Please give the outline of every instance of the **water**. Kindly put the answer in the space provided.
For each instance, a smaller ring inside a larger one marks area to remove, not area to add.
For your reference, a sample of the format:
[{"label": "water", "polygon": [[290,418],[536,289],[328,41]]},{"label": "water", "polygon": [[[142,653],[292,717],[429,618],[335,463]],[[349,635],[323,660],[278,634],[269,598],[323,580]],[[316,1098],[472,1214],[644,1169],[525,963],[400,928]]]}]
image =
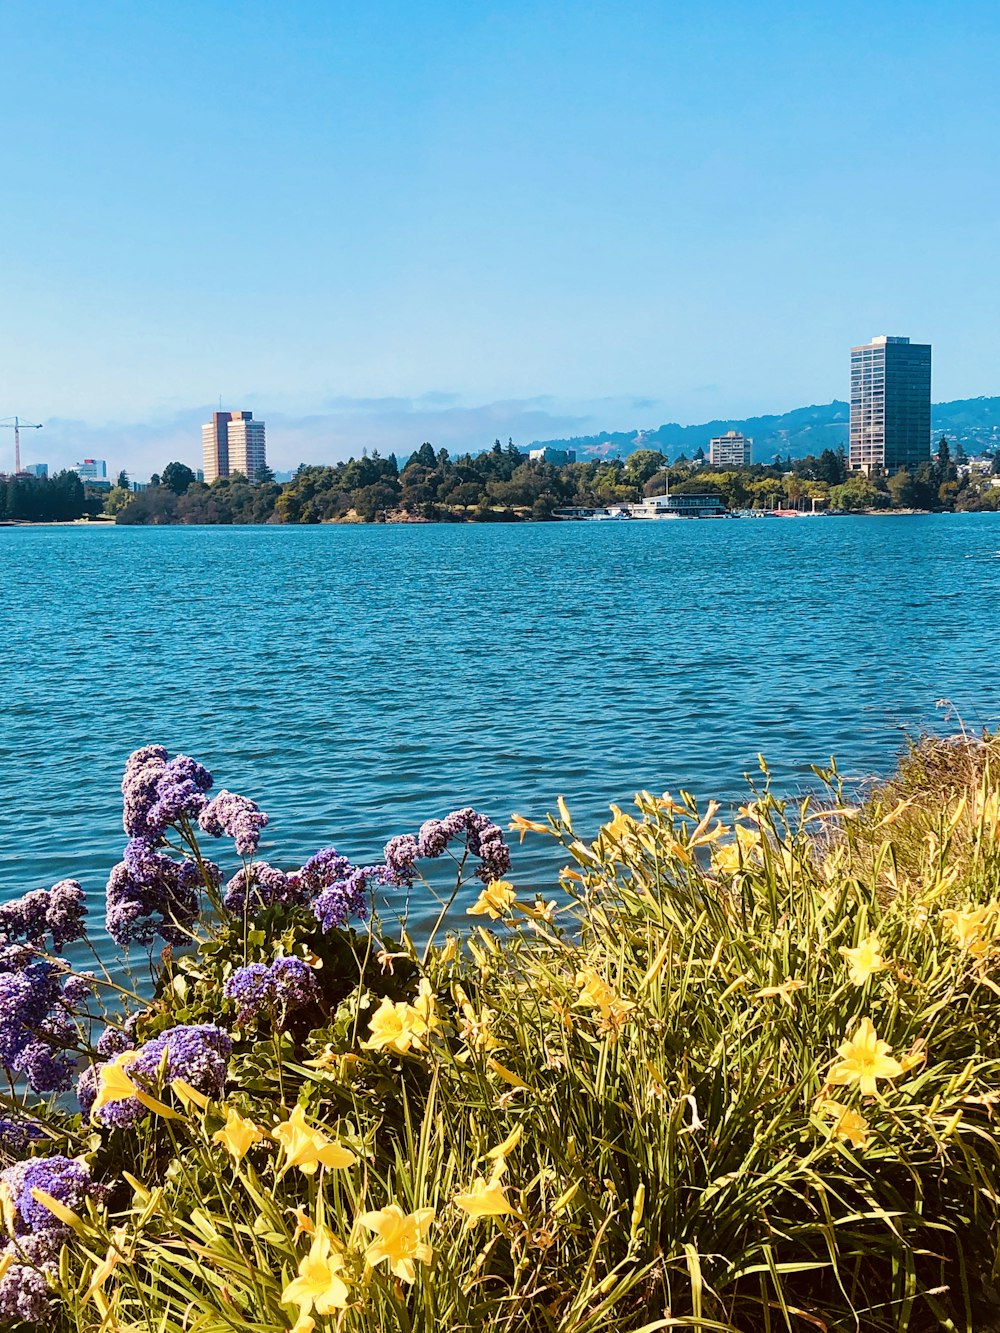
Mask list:
[{"label": "water", "polygon": [[[271,815],[264,855],[289,868],[329,841],[363,861],[374,859],[387,838],[458,806],[473,804],[505,825],[512,810],[540,816],[562,793],[582,825],[593,827],[609,800],[627,801],[639,787],[736,798],[762,750],[786,791],[810,785],[810,767],[833,754],[854,779],[889,769],[908,729],[943,725],[934,701],[949,697],[971,727],[1000,722],[1000,521],[993,515],[798,520],[493,526],[193,528],[0,528],[4,600],[0,686],[6,706],[0,734],[0,898],[71,876],[99,895],[122,846],[119,782],[124,758],[151,740],[202,759],[221,784],[256,798]],[[543,886],[561,862],[532,839],[514,854],[516,882]]]}]

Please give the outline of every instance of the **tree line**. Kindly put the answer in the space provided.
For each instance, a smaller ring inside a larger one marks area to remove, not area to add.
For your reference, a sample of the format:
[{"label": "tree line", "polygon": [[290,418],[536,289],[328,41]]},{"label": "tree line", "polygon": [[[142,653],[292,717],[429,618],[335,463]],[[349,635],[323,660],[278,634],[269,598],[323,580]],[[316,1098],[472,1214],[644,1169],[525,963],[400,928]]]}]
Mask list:
[{"label": "tree line", "polygon": [[103,497],[93,499],[88,503],[84,485],[75,471],[62,471],[50,478],[19,474],[0,477],[0,520],[40,522],[71,521],[80,518],[89,511],[96,515],[102,511]]},{"label": "tree line", "polygon": [[[123,524],[242,524],[412,520],[498,522],[549,519],[557,508],[606,506],[671,491],[716,493],[729,509],[820,508],[844,512],[877,509],[1000,510],[1000,487],[991,486],[992,478],[967,474],[960,445],[953,451],[943,436],[934,454],[912,472],[902,471],[890,476],[849,474],[844,452],[827,449],[817,456],[725,469],[710,467],[700,448],[692,459],[681,457],[669,463],[659,450],[639,450],[624,459],[596,459],[559,466],[528,458],[512,444],[454,458],[424,442],[401,466],[394,455],[369,454],[330,466],[300,465],[291,481],[279,485],[268,468],[252,480],[238,474],[206,484],[185,464],[171,461],[143,492],[132,492],[125,472],[108,492],[85,486],[73,471],[49,479],[19,476],[0,480],[0,518],[40,521],[104,514]],[[1000,474],[1000,453],[993,460],[994,473]]]}]

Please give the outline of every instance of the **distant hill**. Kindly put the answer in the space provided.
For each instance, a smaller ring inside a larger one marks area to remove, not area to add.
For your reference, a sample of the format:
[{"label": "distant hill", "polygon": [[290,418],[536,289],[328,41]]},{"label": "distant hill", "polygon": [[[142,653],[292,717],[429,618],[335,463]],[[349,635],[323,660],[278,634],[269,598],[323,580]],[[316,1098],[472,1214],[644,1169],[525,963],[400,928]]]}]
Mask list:
[{"label": "distant hill", "polygon": [[[803,407],[782,414],[741,419],[716,420],[698,425],[664,424],[655,429],[624,432],[608,432],[591,436],[531,442],[532,449],[546,445],[562,449],[575,449],[578,459],[626,456],[638,449],[657,449],[673,460],[683,454],[690,458],[701,446],[707,454],[710,438],[734,429],[753,438],[753,457],[755,462],[770,462],[776,453],[795,458],[820,454],[824,448],[848,447],[849,404],[838,399],[828,404]],[[932,408],[932,432],[935,438],[943,432],[952,444],[961,442],[967,454],[1000,447],[1000,397],[982,397],[936,404]]]}]

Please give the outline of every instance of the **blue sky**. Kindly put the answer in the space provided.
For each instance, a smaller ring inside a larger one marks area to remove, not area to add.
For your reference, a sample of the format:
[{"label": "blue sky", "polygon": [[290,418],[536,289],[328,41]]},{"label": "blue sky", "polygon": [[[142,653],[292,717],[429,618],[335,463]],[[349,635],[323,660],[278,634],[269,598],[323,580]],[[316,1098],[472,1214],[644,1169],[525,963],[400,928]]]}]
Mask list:
[{"label": "blue sky", "polygon": [[1000,393],[1000,79],[1000,7],[992,3],[647,3],[383,3],[6,0],[0,11],[0,160],[4,185],[0,222],[0,411],[47,423],[26,452],[59,464],[95,452],[140,474],[174,456],[197,458],[197,423],[218,399],[265,417],[275,466],[332,459],[367,446],[404,449],[426,437],[454,449],[513,434],[516,439],[739,416],[846,396],[847,347],[884,331],[934,343],[934,399]]}]

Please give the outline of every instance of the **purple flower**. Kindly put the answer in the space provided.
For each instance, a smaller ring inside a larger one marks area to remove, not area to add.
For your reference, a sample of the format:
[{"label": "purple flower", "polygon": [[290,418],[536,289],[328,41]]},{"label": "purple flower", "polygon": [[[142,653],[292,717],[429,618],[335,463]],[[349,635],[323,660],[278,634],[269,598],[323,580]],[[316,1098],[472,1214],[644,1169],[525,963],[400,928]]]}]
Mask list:
[{"label": "purple flower", "polygon": [[270,966],[260,963],[253,963],[237,970],[225,983],[223,995],[237,1006],[237,1024],[242,1026],[259,1017],[283,1015],[314,1000],[318,992],[313,972],[303,960],[291,957],[279,959]]},{"label": "purple flower", "polygon": [[386,882],[404,886],[412,885],[415,874],[415,861],[419,858],[433,859],[443,854],[449,843],[464,834],[467,851],[481,862],[475,874],[487,884],[502,877],[510,869],[510,854],[502,830],[486,816],[469,807],[452,812],[442,820],[430,819],[422,825],[416,839],[411,835],[402,835],[391,840],[385,847]]},{"label": "purple flower", "polygon": [[[217,1099],[221,1097],[225,1087],[228,1061],[232,1051],[232,1043],[228,1035],[214,1024],[174,1026],[140,1047],[135,1060],[129,1066],[129,1077],[141,1083],[154,1087],[161,1078],[165,1085],[177,1078],[183,1079],[205,1095]],[[108,1104],[97,1113],[101,1123],[117,1127],[128,1127],[140,1120],[146,1112],[137,1098],[126,1098]],[[80,1076],[76,1093],[87,1115],[93,1103],[99,1072],[98,1067],[93,1067]]]},{"label": "purple flower", "polygon": [[49,1237],[41,1235],[24,1237],[21,1241],[9,1243],[1,1253],[10,1255],[13,1261],[0,1282],[0,1323],[5,1326],[38,1325],[47,1322],[52,1310],[52,1302],[46,1272],[56,1274],[58,1246]]},{"label": "purple flower", "polygon": [[241,868],[228,883],[223,900],[225,908],[235,914],[253,913],[277,903],[293,904],[302,901],[301,881],[297,876],[294,882],[281,870],[264,862],[258,862],[248,867]]},{"label": "purple flower", "polygon": [[302,889],[311,896],[315,895],[331,884],[343,880],[353,871],[354,867],[348,858],[339,854],[334,846],[327,846],[316,853],[306,861],[299,872]]},{"label": "purple flower", "polygon": [[392,838],[386,845],[384,851],[387,882],[400,886],[408,887],[413,884],[415,876],[415,862],[419,855],[417,840],[410,834],[405,834]]},{"label": "purple flower", "polygon": [[124,829],[132,837],[144,837],[156,842],[169,826],[198,815],[205,805],[204,793],[212,787],[213,777],[204,766],[187,756],[179,755],[169,761],[168,753],[162,746],[152,745],[137,750],[128,758],[122,783]]},{"label": "purple flower", "polygon": [[106,1026],[97,1042],[96,1048],[99,1053],[107,1058],[111,1058],[131,1048],[132,1042],[128,1034],[117,1027]]},{"label": "purple flower", "polygon": [[273,978],[269,967],[262,963],[252,963],[237,970],[226,980],[223,992],[225,997],[237,1005],[237,1022],[241,1027],[251,1018],[265,1012],[272,1012],[275,1006]]},{"label": "purple flower", "polygon": [[386,867],[382,866],[356,867],[344,880],[330,884],[318,894],[311,905],[311,910],[325,931],[342,927],[351,915],[364,919],[368,914],[368,882],[373,879],[382,882],[386,882]]},{"label": "purple flower", "polygon": [[217,837],[225,834],[233,838],[237,853],[242,856],[252,856],[258,848],[261,830],[268,822],[268,817],[253,800],[223,789],[204,807],[199,816],[199,825],[206,833]]},{"label": "purple flower", "polygon": [[195,862],[178,863],[150,850],[148,844],[134,838],[126,850],[141,877],[137,878],[124,861],[113,868],[108,882],[106,896],[106,926],[114,941],[123,947],[130,943],[149,945],[158,933],[167,943],[178,944],[186,939],[199,911],[201,874]]},{"label": "purple flower", "polygon": [[12,1068],[23,1050],[34,1039],[36,1030],[40,1029],[58,1000],[60,992],[58,978],[53,967],[46,963],[34,963],[20,971],[0,974],[0,1062]]},{"label": "purple flower", "polygon": [[17,1121],[0,1118],[0,1148],[11,1155],[20,1158],[25,1151],[30,1141],[35,1140],[42,1136],[42,1132],[36,1124],[29,1122]]},{"label": "purple flower", "polygon": [[68,976],[63,984],[62,992],[64,1002],[72,1008],[86,1003],[93,994],[96,981],[95,975],[89,971]]},{"label": "purple flower", "polygon": [[69,1056],[56,1050],[44,1040],[36,1040],[26,1044],[12,1065],[15,1071],[23,1075],[33,1090],[42,1094],[63,1091],[70,1087],[75,1066]]},{"label": "purple flower", "polygon": [[[83,921],[86,911],[83,890],[78,882],[64,879],[48,890],[34,890],[17,899],[0,905],[0,942],[5,950],[24,942],[33,949],[41,949],[48,933],[51,937],[54,951],[60,952],[65,944],[81,938],[84,933]],[[16,961],[11,957],[11,965],[16,966]],[[0,958],[0,967],[4,967],[4,960]]]},{"label": "purple flower", "polygon": [[187,756],[178,755],[163,767],[156,784],[156,800],[149,810],[148,822],[151,826],[165,828],[182,820],[196,818],[207,803],[204,793],[212,787],[213,777],[201,764]]},{"label": "purple flower", "polygon": [[163,832],[162,828],[149,823],[149,814],[157,799],[156,785],[168,760],[168,753],[164,747],[157,745],[148,745],[133,752],[127,761],[122,782],[124,831],[131,836],[144,836],[157,837]]},{"label": "purple flower", "polygon": [[82,939],[85,933],[84,918],[86,914],[85,894],[80,883],[74,880],[62,880],[53,886],[49,892],[49,900],[46,912],[46,922],[56,952],[60,952],[64,945]]},{"label": "purple flower", "polygon": [[6,1187],[15,1210],[14,1219],[15,1234],[44,1232],[54,1236],[69,1236],[70,1227],[59,1221],[49,1209],[33,1197],[32,1189],[41,1189],[73,1211],[77,1211],[94,1191],[88,1167],[79,1161],[58,1156],[30,1158],[0,1172],[0,1179]]}]

